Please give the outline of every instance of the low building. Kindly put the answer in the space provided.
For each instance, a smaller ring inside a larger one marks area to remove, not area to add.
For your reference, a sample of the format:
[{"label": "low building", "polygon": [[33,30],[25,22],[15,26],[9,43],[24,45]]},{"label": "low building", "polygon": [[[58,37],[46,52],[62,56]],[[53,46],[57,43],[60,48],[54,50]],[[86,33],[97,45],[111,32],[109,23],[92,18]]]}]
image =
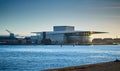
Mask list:
[{"label": "low building", "polygon": [[105,44],[113,44],[114,42],[115,41],[111,38],[104,38],[103,41]]},{"label": "low building", "polygon": [[95,44],[93,45],[98,44],[104,44],[104,42],[102,38],[95,38],[92,40],[92,44]]},{"label": "low building", "polygon": [[113,39],[114,43],[115,44],[120,44],[120,38],[115,38]]}]

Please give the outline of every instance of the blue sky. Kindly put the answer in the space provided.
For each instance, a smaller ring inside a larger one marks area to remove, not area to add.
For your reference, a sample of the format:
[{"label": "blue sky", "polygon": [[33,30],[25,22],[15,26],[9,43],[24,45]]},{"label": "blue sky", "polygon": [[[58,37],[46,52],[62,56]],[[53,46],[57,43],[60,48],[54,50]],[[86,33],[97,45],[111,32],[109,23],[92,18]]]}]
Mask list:
[{"label": "blue sky", "polygon": [[7,34],[8,34],[5,30],[5,29],[9,29],[10,31],[16,33],[16,34],[27,35],[31,33],[29,32],[47,31],[52,31],[53,26],[66,25],[75,26],[76,31],[77,30],[92,31],[98,31],[109,32],[109,34],[96,35],[93,37],[113,37],[117,36],[120,37],[120,0],[0,0],[0,35]]}]

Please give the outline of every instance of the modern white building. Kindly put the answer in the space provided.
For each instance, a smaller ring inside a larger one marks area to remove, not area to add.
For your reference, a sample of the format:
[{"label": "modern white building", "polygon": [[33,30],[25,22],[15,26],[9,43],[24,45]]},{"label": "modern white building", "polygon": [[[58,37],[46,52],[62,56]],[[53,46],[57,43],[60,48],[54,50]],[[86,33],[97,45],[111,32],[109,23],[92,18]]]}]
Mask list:
[{"label": "modern white building", "polygon": [[89,31],[76,31],[74,30],[74,26],[54,26],[54,27],[53,31],[45,32],[31,32],[36,34],[36,39],[39,43],[40,44],[90,44],[92,42],[90,37],[92,34],[96,34],[105,33],[107,32],[103,32]]}]

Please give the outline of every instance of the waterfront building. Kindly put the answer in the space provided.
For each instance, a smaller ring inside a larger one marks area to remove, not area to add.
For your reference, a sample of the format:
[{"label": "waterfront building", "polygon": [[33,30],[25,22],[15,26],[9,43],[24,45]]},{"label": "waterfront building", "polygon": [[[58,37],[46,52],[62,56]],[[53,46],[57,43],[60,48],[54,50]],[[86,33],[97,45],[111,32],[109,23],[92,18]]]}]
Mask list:
[{"label": "waterfront building", "polygon": [[114,38],[114,44],[120,44],[120,38]]},{"label": "waterfront building", "polygon": [[[49,31],[45,32],[47,31],[41,32],[31,32],[36,34],[36,36],[35,35],[34,38],[35,41],[35,37],[36,37],[36,41],[40,41],[37,43],[42,44],[91,44],[92,41],[90,36],[93,34],[96,34],[105,33],[107,32],[103,32],[91,31],[78,31],[74,30],[74,26],[54,26],[53,29],[54,27],[53,31]],[[31,39],[33,39],[32,36]]]}]

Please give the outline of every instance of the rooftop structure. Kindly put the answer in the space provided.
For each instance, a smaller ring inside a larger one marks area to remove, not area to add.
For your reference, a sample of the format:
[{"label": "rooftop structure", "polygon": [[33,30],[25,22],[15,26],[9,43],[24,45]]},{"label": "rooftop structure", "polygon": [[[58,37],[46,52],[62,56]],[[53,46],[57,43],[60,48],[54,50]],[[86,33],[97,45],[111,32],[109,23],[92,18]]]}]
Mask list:
[{"label": "rooftop structure", "polygon": [[54,26],[54,31],[74,31],[74,26]]}]

